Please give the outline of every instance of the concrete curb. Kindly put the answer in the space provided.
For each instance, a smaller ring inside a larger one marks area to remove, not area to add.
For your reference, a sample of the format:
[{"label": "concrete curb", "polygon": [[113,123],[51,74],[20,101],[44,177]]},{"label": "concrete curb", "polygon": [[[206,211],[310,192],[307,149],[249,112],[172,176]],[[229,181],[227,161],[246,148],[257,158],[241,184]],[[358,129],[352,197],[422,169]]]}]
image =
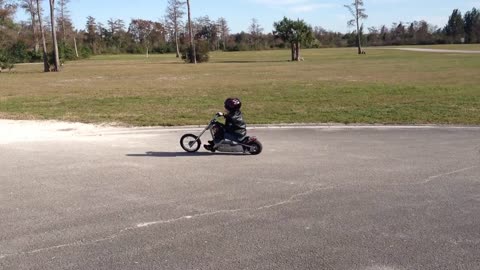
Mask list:
[{"label": "concrete curb", "polygon": [[[261,125],[248,125],[248,130],[277,129],[327,129],[331,130],[354,129],[378,129],[382,130],[393,129],[434,129],[463,130],[467,130],[480,131],[480,126],[465,126],[443,125],[377,125],[357,124],[353,125],[335,124],[268,124],[270,125],[263,124]],[[163,132],[190,131],[195,131],[203,129],[207,125],[189,125],[187,126],[171,126],[165,127],[161,126],[143,127],[114,127],[107,133],[131,133],[129,132],[138,133]]]}]

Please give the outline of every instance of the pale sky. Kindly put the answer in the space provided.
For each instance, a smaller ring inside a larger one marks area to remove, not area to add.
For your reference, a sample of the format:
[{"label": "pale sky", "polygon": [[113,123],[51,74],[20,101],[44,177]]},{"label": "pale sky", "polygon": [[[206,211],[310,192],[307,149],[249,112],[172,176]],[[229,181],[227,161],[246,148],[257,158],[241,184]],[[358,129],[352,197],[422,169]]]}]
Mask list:
[{"label": "pale sky", "polygon": [[[192,18],[208,15],[211,19],[226,18],[232,33],[247,31],[252,19],[257,19],[260,25],[268,32],[272,30],[274,22],[280,20],[285,16],[294,19],[303,19],[312,26],[320,26],[329,30],[344,32],[351,31],[346,25],[350,15],[344,5],[353,2],[353,0],[209,0],[191,0]],[[369,17],[364,23],[366,27],[386,25],[390,27],[393,22],[411,22],[417,20],[425,20],[440,27],[445,25],[453,9],[459,9],[463,14],[474,7],[480,10],[480,0],[364,0],[366,11]],[[167,0],[139,0],[135,1],[121,0],[71,0],[69,5],[70,15],[76,29],[85,29],[86,16],[92,16],[99,22],[104,24],[111,18],[124,20],[127,26],[132,18],[138,18],[156,21],[162,20],[165,14]],[[23,11],[19,9],[17,19],[27,20],[27,17]],[[43,1],[46,6],[48,1]]]}]

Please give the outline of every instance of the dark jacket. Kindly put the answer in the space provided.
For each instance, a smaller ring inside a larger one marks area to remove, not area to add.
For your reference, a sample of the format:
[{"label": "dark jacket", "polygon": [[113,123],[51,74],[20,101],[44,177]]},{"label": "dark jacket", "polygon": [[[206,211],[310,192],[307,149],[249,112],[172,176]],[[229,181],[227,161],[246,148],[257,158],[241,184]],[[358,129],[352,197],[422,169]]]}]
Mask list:
[{"label": "dark jacket", "polygon": [[235,111],[237,112],[232,112],[226,115],[225,116],[226,121],[225,122],[225,131],[232,134],[236,135],[240,137],[246,136],[246,124],[243,118],[241,111]]}]

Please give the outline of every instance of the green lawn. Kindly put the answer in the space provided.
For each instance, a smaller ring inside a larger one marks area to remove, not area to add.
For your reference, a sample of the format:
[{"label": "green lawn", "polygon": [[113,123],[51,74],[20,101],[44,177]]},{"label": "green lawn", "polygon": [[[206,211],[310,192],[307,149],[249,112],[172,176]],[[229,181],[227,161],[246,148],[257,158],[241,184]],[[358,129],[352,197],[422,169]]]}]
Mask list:
[{"label": "green lawn", "polygon": [[[188,65],[175,59],[174,55],[151,55],[148,59],[142,55],[118,55],[100,56],[87,60],[67,63],[60,73],[41,73],[42,65],[18,65],[14,72],[0,74],[0,117],[14,119],[53,119],[94,123],[106,122],[133,125],[170,125],[203,124],[217,111],[222,110],[223,100],[229,96],[238,96],[243,100],[245,113],[248,123],[328,123],[433,124],[457,124],[480,125],[480,54],[448,54],[409,52],[378,48],[371,50],[367,49],[367,55],[355,55],[356,49],[319,49],[303,51],[304,62],[289,62],[289,51],[285,50],[256,52],[212,53],[210,64]],[[475,49],[480,47],[470,46],[435,46],[434,48]]]},{"label": "green lawn", "polygon": [[460,50],[465,50],[469,51],[473,50],[476,51],[480,51],[480,44],[451,44],[447,45],[434,45],[414,46],[413,45],[407,46],[397,46],[400,47],[411,47],[416,48],[435,49],[441,49]]}]

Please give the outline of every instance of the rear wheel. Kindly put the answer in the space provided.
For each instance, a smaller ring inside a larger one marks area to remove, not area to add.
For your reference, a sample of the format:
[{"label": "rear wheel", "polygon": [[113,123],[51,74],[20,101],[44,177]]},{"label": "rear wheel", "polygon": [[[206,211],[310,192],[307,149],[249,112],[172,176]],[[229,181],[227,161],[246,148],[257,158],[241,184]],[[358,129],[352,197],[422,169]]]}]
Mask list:
[{"label": "rear wheel", "polygon": [[263,149],[263,148],[262,144],[258,141],[254,141],[249,144],[250,148],[249,152],[253,155],[257,155],[261,153]]},{"label": "rear wheel", "polygon": [[196,135],[190,134],[186,134],[182,136],[180,142],[182,148],[187,152],[197,152],[199,149],[201,145],[201,141],[200,140]]}]

